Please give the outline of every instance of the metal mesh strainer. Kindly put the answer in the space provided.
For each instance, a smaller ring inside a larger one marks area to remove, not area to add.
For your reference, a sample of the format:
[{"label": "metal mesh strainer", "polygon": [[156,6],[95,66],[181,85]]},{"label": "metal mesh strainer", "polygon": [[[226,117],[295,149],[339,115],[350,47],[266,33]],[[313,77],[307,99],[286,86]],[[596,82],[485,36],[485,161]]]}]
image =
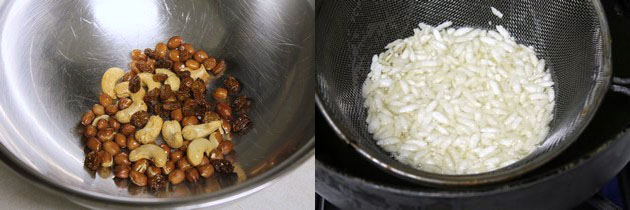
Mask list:
[{"label": "metal mesh strainer", "polygon": [[[610,60],[609,35],[603,11],[598,1],[439,1],[398,0],[394,1],[323,1],[316,22],[316,51],[318,104],[342,139],[346,140],[362,154],[384,169],[408,179],[422,183],[448,185],[473,185],[501,181],[520,175],[550,160],[562,151],[576,139],[592,117],[607,89],[612,71],[609,64]],[[383,51],[386,44],[394,40],[411,36],[419,22],[436,25],[448,20],[452,21],[455,27],[464,26],[493,29],[495,25],[502,25],[516,37],[518,43],[534,46],[538,56],[545,59],[555,81],[556,105],[548,136],[538,149],[526,158],[507,167],[487,173],[468,175],[443,175],[421,171],[398,162],[376,144],[367,130],[366,115],[361,94],[361,87],[369,71],[372,56]],[[501,20],[490,12],[490,5],[503,12],[504,16]]]}]

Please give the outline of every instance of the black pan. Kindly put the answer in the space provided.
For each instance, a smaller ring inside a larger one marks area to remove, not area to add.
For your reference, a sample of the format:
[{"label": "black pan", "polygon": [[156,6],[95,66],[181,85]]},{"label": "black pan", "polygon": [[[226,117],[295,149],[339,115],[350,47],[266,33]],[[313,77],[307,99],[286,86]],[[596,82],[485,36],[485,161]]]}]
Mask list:
[{"label": "black pan", "polygon": [[[565,209],[573,207],[595,194],[599,188],[618,173],[630,161],[630,133],[628,127],[630,120],[630,98],[620,93],[608,92],[598,111],[592,121],[575,143],[554,159],[541,167],[516,179],[489,185],[468,188],[450,189],[440,189],[414,184],[398,178],[377,168],[367,161],[350,146],[339,140],[318,111],[316,119],[317,132],[316,153],[316,191],[335,206],[350,209]],[[622,6],[623,0],[602,2],[606,10],[613,41],[613,62],[614,76],[628,78],[630,74],[630,17],[630,10]]]}]

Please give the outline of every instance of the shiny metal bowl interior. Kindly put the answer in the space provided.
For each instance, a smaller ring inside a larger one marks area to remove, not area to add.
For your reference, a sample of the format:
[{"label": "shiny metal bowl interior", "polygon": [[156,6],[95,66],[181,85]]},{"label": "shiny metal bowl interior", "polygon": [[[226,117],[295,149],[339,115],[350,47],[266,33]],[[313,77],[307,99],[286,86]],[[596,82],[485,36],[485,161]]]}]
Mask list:
[{"label": "shiny metal bowl interior", "polygon": [[[492,1],[408,0],[404,1],[324,1],[318,9],[316,24],[316,52],[318,105],[342,139],[354,146],[361,154],[386,171],[415,182],[439,186],[479,185],[510,179],[523,174],[552,159],[565,149],[577,138],[593,116],[606,92],[612,72],[610,65],[610,38],[603,10],[598,0],[569,2],[529,0],[507,1]],[[509,166],[490,172],[466,175],[445,175],[421,171],[397,161],[378,146],[367,131],[366,114],[361,93],[362,85],[369,71],[372,56],[384,51],[384,46],[395,40],[411,36],[420,21],[435,26],[446,21],[452,21],[455,28],[467,26],[494,30],[495,25],[502,25],[516,38],[517,42],[534,47],[537,55],[545,60],[555,82],[556,104],[548,136],[532,154]],[[503,18],[498,18],[490,12],[491,5],[504,13]]]},{"label": "shiny metal bowl interior", "polygon": [[[314,153],[314,57],[314,8],[308,1],[283,0],[227,1],[212,0],[204,1],[135,0],[131,1],[43,1],[19,0],[0,3],[0,91],[0,149],[6,163],[40,186],[65,194],[70,198],[86,205],[101,205],[149,207],[169,207],[187,205],[198,207],[226,202],[248,194],[268,185],[273,180],[301,163]],[[247,180],[235,184],[215,179],[206,180],[199,186],[180,184],[162,192],[150,192],[143,188],[128,188],[129,182],[114,182],[112,174],[91,173],[83,167],[84,151],[77,123],[83,112],[96,103],[100,92],[100,77],[108,67],[127,67],[131,49],[153,48],[157,42],[164,42],[174,35],[180,35],[188,42],[212,55],[226,59],[229,64],[228,72],[241,80],[245,94],[252,97],[255,103],[250,115],[254,123],[253,129],[235,141],[237,162],[247,175]]]}]

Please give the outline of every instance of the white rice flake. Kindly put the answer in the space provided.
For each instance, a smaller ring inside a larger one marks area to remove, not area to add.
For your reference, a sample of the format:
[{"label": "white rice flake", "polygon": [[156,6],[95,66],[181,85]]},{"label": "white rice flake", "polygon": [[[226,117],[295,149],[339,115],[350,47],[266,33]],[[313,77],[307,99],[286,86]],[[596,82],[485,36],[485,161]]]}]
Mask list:
[{"label": "white rice flake", "polygon": [[[537,57],[533,48],[516,43],[507,29],[498,24],[493,32],[469,27],[451,28],[454,23],[447,21],[435,27],[422,23],[418,24],[413,36],[391,42],[385,48],[385,52],[373,56],[369,74],[363,85],[364,105],[367,109],[367,119],[368,129],[378,145],[393,155],[395,159],[421,170],[445,174],[467,174],[487,172],[512,164],[535,150],[537,144],[544,140],[549,130],[549,123],[553,118],[555,99],[554,83],[544,60]],[[492,7],[492,12],[499,17],[504,15]]]},{"label": "white rice flake", "polygon": [[497,9],[493,7],[490,7],[492,13],[496,16],[500,18],[503,18],[503,13],[502,13]]}]

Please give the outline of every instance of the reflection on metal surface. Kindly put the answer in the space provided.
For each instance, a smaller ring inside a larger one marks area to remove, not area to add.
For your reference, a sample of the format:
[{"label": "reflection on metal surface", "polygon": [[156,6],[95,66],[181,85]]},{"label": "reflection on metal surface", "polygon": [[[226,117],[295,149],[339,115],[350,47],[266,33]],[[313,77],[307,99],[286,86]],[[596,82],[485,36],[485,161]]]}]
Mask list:
[{"label": "reflection on metal surface", "polygon": [[[83,205],[99,206],[104,202],[116,206],[133,207],[141,202],[143,207],[169,207],[185,205],[200,207],[218,204],[244,196],[264,187],[273,179],[305,160],[314,149],[314,98],[314,49],[314,12],[306,1],[286,0],[266,1],[262,0],[246,1],[171,1],[167,0],[113,1],[6,1],[0,7],[0,89],[3,93],[0,97],[0,151],[7,157],[6,161],[15,169],[31,175],[35,183],[71,196]],[[83,168],[83,144],[75,127],[82,113],[96,102],[100,90],[99,81],[105,70],[113,66],[126,68],[129,61],[129,52],[133,49],[153,48],[157,42],[165,42],[172,35],[179,35],[198,48],[229,62],[228,74],[232,74],[241,80],[244,93],[254,99],[255,104],[250,115],[255,125],[249,133],[236,139],[234,149],[240,154],[235,158],[248,178],[235,186],[222,187],[231,180],[205,182],[197,188],[186,184],[163,192],[153,193],[129,183],[112,179],[110,174],[89,172]],[[272,159],[275,165],[251,174],[258,166]]]}]

